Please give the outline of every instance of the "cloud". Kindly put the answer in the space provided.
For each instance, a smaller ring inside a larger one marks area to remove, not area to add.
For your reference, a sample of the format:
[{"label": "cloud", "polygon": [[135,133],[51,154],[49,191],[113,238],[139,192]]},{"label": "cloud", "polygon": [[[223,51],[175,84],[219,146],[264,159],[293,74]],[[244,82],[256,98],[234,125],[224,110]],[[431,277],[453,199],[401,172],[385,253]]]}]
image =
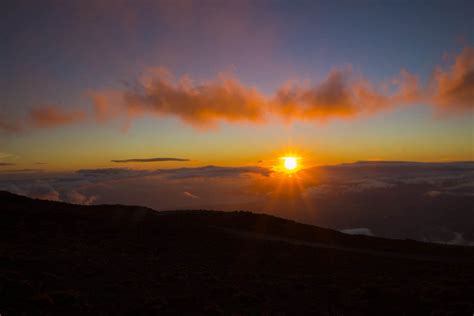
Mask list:
[{"label": "cloud", "polygon": [[263,106],[265,101],[261,94],[254,88],[245,86],[232,76],[221,74],[213,81],[203,82],[196,84],[189,76],[184,76],[177,81],[165,68],[157,68],[151,70],[140,80],[135,88],[127,91],[123,95],[123,102],[116,104],[111,104],[107,97],[110,93],[103,94],[95,93],[93,99],[96,118],[100,121],[106,120],[108,115],[114,117],[120,114],[129,119],[148,114],[160,116],[169,115],[175,116],[197,128],[204,128],[215,127],[219,121],[238,122],[263,122]]},{"label": "cloud", "polygon": [[23,131],[23,127],[21,123],[18,119],[12,118],[8,118],[7,114],[2,113],[2,118],[0,118],[0,131],[8,133],[19,133]]},{"label": "cloud", "polygon": [[51,186],[47,184],[37,184],[31,186],[28,195],[33,197],[36,198],[49,200],[56,201],[61,201],[60,196],[58,192]]},{"label": "cloud", "polygon": [[307,87],[302,87],[295,84],[289,84],[279,89],[277,92],[273,102],[273,110],[277,113],[285,118],[306,118],[311,119],[315,118],[340,117],[346,117],[353,116],[357,110],[348,85],[348,71],[333,70],[329,75],[319,86]]},{"label": "cloud", "polygon": [[30,113],[31,123],[32,121],[33,126],[41,128],[48,128],[55,127],[63,125],[67,125],[84,121],[86,117],[85,113],[83,111],[75,110],[66,111],[66,110],[56,107],[56,106],[49,105],[47,106],[37,107],[32,109]]},{"label": "cloud", "polygon": [[334,118],[349,118],[364,114],[369,114],[392,107],[412,103],[421,98],[421,92],[417,78],[403,69],[398,76],[392,79],[390,83],[376,87],[363,77],[355,75],[349,67],[344,69],[334,68],[324,81],[317,85],[309,86],[294,84],[289,84],[279,89],[272,102],[272,110],[285,119],[321,120],[322,121]]},{"label": "cloud", "polygon": [[244,174],[258,174],[264,176],[269,176],[272,171],[266,168],[250,166],[246,167],[229,167],[207,166],[203,167],[187,168],[163,169],[157,170],[157,174],[165,177],[168,179],[181,179],[201,177],[206,177],[210,178],[219,177],[233,177],[240,176]]},{"label": "cloud", "polygon": [[0,159],[2,159],[10,157],[11,155],[7,153],[4,153],[0,152]]},{"label": "cloud", "polygon": [[11,166],[16,164],[14,163],[0,162],[0,167],[5,166]]},{"label": "cloud", "polygon": [[443,111],[465,111],[474,109],[474,48],[470,47],[465,47],[460,54],[455,57],[454,64],[444,69],[440,66],[435,72],[433,78],[433,83],[432,101]]},{"label": "cloud", "polygon": [[184,191],[183,194],[187,197],[194,199],[199,199],[199,197],[187,191]]},{"label": "cloud", "polygon": [[151,158],[137,159],[133,159],[115,160],[111,160],[111,162],[119,163],[138,162],[155,162],[174,161],[179,161],[181,162],[190,161],[189,159],[177,158],[162,157],[158,158]]},{"label": "cloud", "polygon": [[84,177],[89,177],[93,178],[102,177],[121,176],[125,176],[136,175],[141,174],[148,171],[146,171],[134,170],[126,168],[100,168],[96,169],[81,169],[76,171],[76,174],[78,174]]},{"label": "cloud", "polygon": [[446,241],[436,241],[436,242],[449,244],[452,245],[453,245],[474,246],[474,241],[468,240],[465,239],[463,235],[463,234],[457,232],[453,232],[454,236],[454,238],[450,240]]},{"label": "cloud", "polygon": [[22,186],[14,185],[9,185],[2,188],[8,191],[16,194],[28,196],[32,198],[35,198],[56,201],[61,201],[59,192],[54,189],[51,185],[47,183],[43,183],[39,182],[40,183],[28,183]]},{"label": "cloud", "polygon": [[306,198],[311,198],[309,199],[316,198],[321,198],[328,194],[333,188],[333,186],[325,184],[309,187],[303,192],[303,196]]},{"label": "cloud", "polygon": [[364,179],[359,182],[352,184],[346,188],[346,191],[351,192],[359,192],[376,189],[390,189],[394,187],[395,187],[395,185],[391,183],[384,182],[377,179]]},{"label": "cloud", "polygon": [[94,203],[97,199],[98,197],[94,195],[95,196],[87,196],[81,193],[76,190],[73,190],[69,191],[65,194],[66,196],[65,200],[70,203],[84,205],[90,205]]},{"label": "cloud", "polygon": [[374,236],[372,232],[369,228],[355,228],[351,229],[346,229],[340,230],[340,232],[351,235],[361,235],[370,236]]},{"label": "cloud", "polygon": [[105,90],[98,92],[90,92],[89,96],[92,100],[93,109],[95,118],[97,122],[101,123],[106,122],[119,116],[123,114],[124,111],[126,111],[126,107],[124,103],[124,93],[121,91]]},{"label": "cloud", "polygon": [[425,194],[428,196],[433,197],[437,197],[441,195],[442,194],[444,193],[440,191],[432,190],[434,191],[429,191]]},{"label": "cloud", "polygon": [[[29,173],[38,172],[42,172],[45,170],[43,169],[31,169],[27,168],[25,169],[17,169],[3,170],[2,172],[20,173]],[[0,165],[1,167],[1,163]]]},{"label": "cloud", "polygon": [[272,171],[266,168],[250,166],[242,167],[230,167],[208,166],[202,167],[178,168],[168,169],[146,170],[141,170],[125,168],[111,168],[83,169],[77,170],[74,175],[61,180],[63,182],[73,183],[75,182],[84,184],[87,183],[96,183],[108,181],[131,179],[138,179],[148,177],[155,177],[155,179],[174,180],[198,178],[237,178],[243,175],[254,174],[265,176],[269,176]]},{"label": "cloud", "polygon": [[474,246],[474,241],[465,238],[465,234],[455,231],[449,229],[445,227],[433,227],[426,229],[422,232],[422,239],[423,241],[440,243],[453,245]]}]

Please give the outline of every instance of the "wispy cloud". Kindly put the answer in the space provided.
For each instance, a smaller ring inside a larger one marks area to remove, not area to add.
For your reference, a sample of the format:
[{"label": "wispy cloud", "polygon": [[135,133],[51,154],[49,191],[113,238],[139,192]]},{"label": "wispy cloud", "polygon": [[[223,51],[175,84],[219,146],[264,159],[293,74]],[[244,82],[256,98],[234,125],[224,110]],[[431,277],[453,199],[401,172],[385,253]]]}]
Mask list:
[{"label": "wispy cloud", "polygon": [[23,131],[23,128],[20,121],[14,118],[6,116],[2,118],[0,118],[0,130],[1,132],[12,133],[19,133]]},{"label": "wispy cloud", "polygon": [[16,169],[4,170],[1,172],[18,173],[29,173],[42,172],[45,170],[43,169],[32,169],[27,168],[23,169]]},{"label": "wispy cloud", "polygon": [[187,197],[188,197],[192,199],[199,199],[199,197],[187,191],[184,191],[183,194]]},{"label": "wispy cloud", "polygon": [[31,110],[30,116],[33,126],[41,128],[46,128],[55,127],[63,125],[67,125],[84,121],[86,118],[85,112],[78,110],[67,110],[51,105],[46,105],[48,106],[37,107]]},{"label": "wispy cloud", "polygon": [[14,163],[0,162],[0,167],[3,166],[11,166],[16,164]]},{"label": "wispy cloud", "polygon": [[176,161],[183,162],[190,161],[189,159],[177,158],[163,157],[160,157],[156,158],[140,158],[117,160],[111,160],[111,162],[120,163],[139,162],[157,162]]}]

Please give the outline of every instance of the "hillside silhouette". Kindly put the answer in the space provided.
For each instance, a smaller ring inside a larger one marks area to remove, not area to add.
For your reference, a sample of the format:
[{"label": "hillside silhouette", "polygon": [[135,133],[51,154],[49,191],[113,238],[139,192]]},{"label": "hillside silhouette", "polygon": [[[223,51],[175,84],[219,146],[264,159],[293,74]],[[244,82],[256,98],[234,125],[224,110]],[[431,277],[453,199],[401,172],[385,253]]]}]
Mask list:
[{"label": "hillside silhouette", "polygon": [[332,230],[304,224],[272,216],[247,212],[187,211],[158,212],[144,207],[113,205],[84,206],[32,199],[0,191],[0,315],[34,314],[161,314],[237,314],[400,315],[472,314],[474,310],[474,248],[363,236],[348,235]]}]

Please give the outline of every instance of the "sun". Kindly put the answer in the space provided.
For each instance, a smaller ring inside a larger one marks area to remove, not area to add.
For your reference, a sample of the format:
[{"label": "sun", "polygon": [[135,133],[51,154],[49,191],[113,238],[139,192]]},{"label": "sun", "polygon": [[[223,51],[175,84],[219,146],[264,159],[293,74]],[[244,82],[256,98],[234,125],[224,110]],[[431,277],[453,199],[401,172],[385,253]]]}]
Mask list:
[{"label": "sun", "polygon": [[285,156],[283,157],[279,157],[282,162],[281,166],[276,168],[280,169],[279,170],[288,174],[291,174],[299,170],[299,159],[301,158],[294,156]]},{"label": "sun", "polygon": [[295,157],[283,157],[284,162],[284,166],[286,170],[291,171],[296,169],[298,165],[297,158]]}]

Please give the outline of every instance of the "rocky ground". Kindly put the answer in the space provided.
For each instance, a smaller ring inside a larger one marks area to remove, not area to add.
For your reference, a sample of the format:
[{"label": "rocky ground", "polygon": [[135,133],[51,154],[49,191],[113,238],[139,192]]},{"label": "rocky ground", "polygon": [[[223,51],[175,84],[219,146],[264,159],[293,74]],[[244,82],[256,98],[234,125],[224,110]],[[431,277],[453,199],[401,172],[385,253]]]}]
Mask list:
[{"label": "rocky ground", "polygon": [[374,315],[471,315],[474,311],[474,249],[469,247],[437,245],[407,240],[394,240],[362,236],[350,236],[334,231],[297,223],[266,215],[241,212],[182,211],[176,212],[156,212],[147,208],[120,206],[81,206],[29,199],[0,191],[0,315],[45,314],[232,314],[236,315],[259,314]]}]

